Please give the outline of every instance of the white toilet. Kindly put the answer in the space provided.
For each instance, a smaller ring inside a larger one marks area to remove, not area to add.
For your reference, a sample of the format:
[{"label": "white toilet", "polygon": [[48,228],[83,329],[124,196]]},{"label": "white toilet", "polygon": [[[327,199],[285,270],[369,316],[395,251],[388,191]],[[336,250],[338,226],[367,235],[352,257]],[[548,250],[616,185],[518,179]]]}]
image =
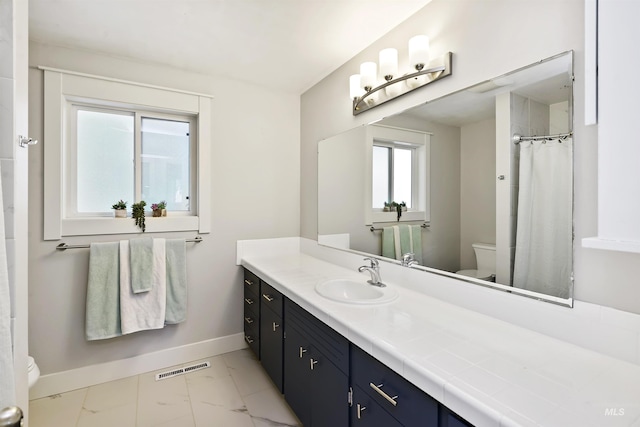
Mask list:
[{"label": "white toilet", "polygon": [[30,388],[38,381],[40,374],[40,370],[33,357],[29,356],[28,359],[28,387]]},{"label": "white toilet", "polygon": [[482,280],[491,281],[495,281],[496,263],[496,248],[494,244],[478,243],[473,243],[472,246],[475,252],[477,265],[477,269],[470,269],[460,270],[455,273],[457,274]]}]

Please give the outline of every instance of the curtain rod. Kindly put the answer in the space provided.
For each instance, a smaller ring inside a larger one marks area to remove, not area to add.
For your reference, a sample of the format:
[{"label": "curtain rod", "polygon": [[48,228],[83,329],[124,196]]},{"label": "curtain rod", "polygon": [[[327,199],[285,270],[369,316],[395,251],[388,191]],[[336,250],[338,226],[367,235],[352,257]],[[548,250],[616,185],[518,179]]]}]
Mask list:
[{"label": "curtain rod", "polygon": [[568,133],[555,135],[539,136],[522,136],[515,133],[512,138],[514,144],[518,144],[523,141],[551,140],[554,139],[565,139],[573,135],[572,131]]},{"label": "curtain rod", "polygon": [[[59,250],[63,251],[69,249],[83,249],[90,248],[90,244],[80,245],[69,245],[63,242],[56,246],[56,249]],[[198,236],[192,239],[185,239],[185,242],[192,243],[199,243],[203,241],[202,237]]]},{"label": "curtain rod", "polygon": [[[371,226],[370,229],[371,232],[380,231],[384,230],[382,229],[384,228],[376,228],[373,226]],[[426,223],[424,223],[419,226],[424,229],[430,228],[430,224]]]}]

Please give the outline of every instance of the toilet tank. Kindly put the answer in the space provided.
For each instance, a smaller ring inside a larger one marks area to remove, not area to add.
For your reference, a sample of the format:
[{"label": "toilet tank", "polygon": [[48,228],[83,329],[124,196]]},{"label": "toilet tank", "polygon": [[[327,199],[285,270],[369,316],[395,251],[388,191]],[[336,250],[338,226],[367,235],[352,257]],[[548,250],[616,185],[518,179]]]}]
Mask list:
[{"label": "toilet tank", "polygon": [[495,274],[496,268],[496,248],[495,244],[479,243],[473,243],[472,246],[475,252],[477,267],[478,270],[487,271]]}]

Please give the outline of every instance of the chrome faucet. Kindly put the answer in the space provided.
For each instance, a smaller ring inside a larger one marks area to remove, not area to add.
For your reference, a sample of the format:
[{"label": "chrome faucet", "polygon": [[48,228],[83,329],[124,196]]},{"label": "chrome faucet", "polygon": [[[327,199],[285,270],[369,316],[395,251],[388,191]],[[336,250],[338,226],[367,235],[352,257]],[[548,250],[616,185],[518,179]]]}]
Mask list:
[{"label": "chrome faucet", "polygon": [[382,284],[379,271],[379,263],[377,259],[368,257],[363,259],[366,261],[370,261],[370,265],[368,267],[367,265],[361,266],[358,269],[359,272],[367,271],[371,274],[371,279],[366,282],[370,284],[379,287],[387,287],[383,282]]},{"label": "chrome faucet", "polygon": [[419,263],[415,258],[415,254],[411,252],[409,252],[402,255],[402,261],[401,265],[407,267],[411,268],[415,265],[419,265]]}]

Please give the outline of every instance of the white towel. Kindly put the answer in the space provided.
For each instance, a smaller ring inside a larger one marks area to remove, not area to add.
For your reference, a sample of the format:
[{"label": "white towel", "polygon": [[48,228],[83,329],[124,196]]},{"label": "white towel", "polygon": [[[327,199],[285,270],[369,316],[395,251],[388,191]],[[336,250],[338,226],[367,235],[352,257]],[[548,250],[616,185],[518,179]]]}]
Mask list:
[{"label": "white towel", "polygon": [[403,253],[401,248],[400,229],[398,226],[393,226],[394,240],[395,252],[395,256],[396,260],[400,260],[402,259],[402,255]]},{"label": "white towel", "polygon": [[134,294],[131,284],[129,240],[120,241],[120,255],[121,259],[120,278],[120,301],[122,334],[127,334],[143,330],[164,328],[166,305],[166,259],[165,238],[153,239],[153,248],[152,289],[147,292]]}]

